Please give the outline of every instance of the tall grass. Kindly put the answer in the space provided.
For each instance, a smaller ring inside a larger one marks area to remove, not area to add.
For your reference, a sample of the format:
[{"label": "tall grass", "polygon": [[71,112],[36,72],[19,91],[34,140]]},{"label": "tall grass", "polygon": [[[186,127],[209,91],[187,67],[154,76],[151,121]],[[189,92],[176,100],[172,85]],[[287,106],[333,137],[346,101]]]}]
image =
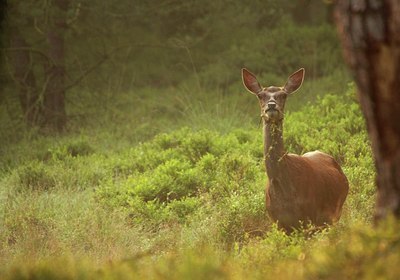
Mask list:
[{"label": "tall grass", "polygon": [[[230,92],[218,91],[189,90],[186,86],[161,90],[143,89],[134,93],[102,95],[72,95],[69,110],[71,117],[69,132],[55,137],[33,133],[19,141],[6,139],[7,149],[2,148],[0,192],[0,240],[0,276],[6,279],[77,279],[148,278],[152,279],[213,278],[234,279],[276,277],[282,279],[303,278],[390,277],[398,275],[398,271],[388,269],[384,264],[392,265],[397,261],[398,225],[392,221],[375,232],[370,227],[375,193],[373,164],[364,124],[351,85],[344,91],[335,85],[336,76],[312,81],[287,102],[291,107],[286,115],[284,136],[287,150],[299,153],[319,149],[332,154],[341,164],[350,182],[350,191],[340,223],[310,236],[306,227],[289,236],[278,230],[268,219],[264,210],[264,188],[266,181],[263,163],[261,130],[258,126],[258,105],[256,99],[238,88]],[[341,93],[340,97],[327,93],[324,84],[329,85],[329,91]],[[314,90],[320,97],[308,92]]]}]

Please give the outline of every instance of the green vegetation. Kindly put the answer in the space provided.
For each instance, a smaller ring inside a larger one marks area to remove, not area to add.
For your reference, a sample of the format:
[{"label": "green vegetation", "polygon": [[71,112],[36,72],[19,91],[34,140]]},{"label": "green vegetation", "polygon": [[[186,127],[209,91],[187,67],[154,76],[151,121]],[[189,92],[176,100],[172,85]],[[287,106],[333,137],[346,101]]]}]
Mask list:
[{"label": "green vegetation", "polygon": [[[67,122],[65,132],[57,134],[37,127],[28,127],[24,121],[15,88],[9,84],[0,97],[0,279],[288,279],[396,279],[400,274],[399,222],[389,220],[374,229],[372,223],[375,189],[373,161],[364,123],[355,95],[355,89],[343,67],[333,27],[324,21],[324,12],[301,24],[301,15],[293,1],[270,1],[254,1],[252,7],[230,1],[193,1],[175,6],[157,0],[158,6],[137,3],[128,18],[123,17],[130,4],[117,5],[112,1],[96,5],[82,4],[83,16],[77,18],[66,37],[66,67],[73,78],[97,60],[96,54],[118,50],[67,94],[66,103]],[[267,181],[262,152],[262,137],[257,100],[243,89],[240,78],[240,67],[248,67],[270,85],[282,85],[287,75],[301,67],[307,68],[304,86],[288,99],[284,127],[284,139],[287,150],[298,154],[317,149],[332,154],[340,163],[350,182],[350,190],[340,223],[319,231],[308,225],[290,235],[283,233],[267,218],[264,205],[264,189]],[[21,34],[30,33],[25,39],[39,50],[46,40],[35,40],[25,25],[21,25]],[[107,36],[106,40],[98,34],[88,36],[96,23]],[[23,11],[29,11],[33,2],[14,3]],[[42,9],[36,9],[39,27],[43,24]],[[82,69],[72,71],[76,60],[82,63]],[[81,3],[71,1],[74,12]]]},{"label": "green vegetation", "polygon": [[[2,152],[1,209],[2,216],[0,261],[2,278],[20,279],[83,278],[206,278],[262,278],[266,275],[277,275],[282,278],[328,278],[391,275],[385,263],[394,264],[398,259],[398,225],[392,222],[374,232],[370,227],[374,201],[374,174],[371,153],[362,118],[354,96],[354,87],[350,86],[341,96],[326,94],[288,113],[285,120],[285,142],[288,150],[298,153],[318,149],[328,152],[338,159],[350,181],[351,187],[340,224],[310,236],[307,227],[289,236],[278,230],[266,217],[264,206],[264,188],[266,180],[262,158],[262,136],[255,117],[258,108],[250,104],[257,101],[247,93],[230,96],[215,92],[203,93],[168,89],[164,91],[159,90],[156,97],[148,95],[145,88],[137,94],[142,96],[139,107],[135,100],[125,95],[119,96],[104,113],[99,113],[96,127],[93,119],[71,128],[71,132],[58,136],[42,136],[34,132]],[[163,113],[154,113],[138,119],[143,110]],[[135,103],[138,108],[137,112],[130,109]],[[163,96],[163,104],[156,103]]]}]

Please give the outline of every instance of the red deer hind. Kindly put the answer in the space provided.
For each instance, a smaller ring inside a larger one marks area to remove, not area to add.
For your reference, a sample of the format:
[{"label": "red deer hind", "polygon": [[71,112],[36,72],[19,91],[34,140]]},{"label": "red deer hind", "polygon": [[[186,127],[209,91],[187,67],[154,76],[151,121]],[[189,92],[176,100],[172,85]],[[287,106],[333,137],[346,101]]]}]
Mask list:
[{"label": "red deer hind", "polygon": [[254,74],[246,69],[242,69],[242,77],[244,85],[248,91],[257,96],[261,107],[261,116],[263,120],[264,146],[264,158],[268,180],[266,191],[266,206],[268,214],[281,227],[290,232],[294,228],[300,227],[302,223],[310,222],[317,226],[334,223],[340,219],[343,204],[347,196],[349,187],[347,179],[341,168],[332,156],[319,151],[309,152],[301,156],[285,152],[282,133],[283,128],[284,108],[286,98],[295,92],[302,84],[304,77],[304,69],[300,69],[291,75],[283,87],[272,86],[265,88],[261,87]]}]

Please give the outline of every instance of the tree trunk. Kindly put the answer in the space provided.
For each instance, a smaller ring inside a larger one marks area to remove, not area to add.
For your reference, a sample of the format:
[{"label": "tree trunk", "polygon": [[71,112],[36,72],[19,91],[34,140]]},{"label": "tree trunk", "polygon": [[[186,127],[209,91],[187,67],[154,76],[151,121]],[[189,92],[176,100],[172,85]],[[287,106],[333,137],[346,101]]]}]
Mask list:
[{"label": "tree trunk", "polygon": [[[4,28],[5,30],[4,25],[7,8],[7,4],[6,0],[0,0],[0,49],[4,48]],[[6,80],[5,77],[5,66],[3,65],[5,61],[4,54],[3,56],[1,51],[0,53],[1,57],[0,58],[0,104],[2,103],[4,86]]]},{"label": "tree trunk", "polygon": [[44,102],[44,106],[45,110],[44,114],[46,125],[52,129],[56,129],[58,131],[63,131],[67,121],[65,107],[65,59],[64,38],[67,26],[66,21],[67,13],[69,4],[69,0],[55,0],[52,9],[51,23],[47,33],[47,40],[49,45],[48,56],[53,64],[47,72],[48,82],[45,93]]},{"label": "tree trunk", "polygon": [[29,49],[29,45],[21,35],[17,29],[13,29],[10,40],[10,46],[16,51],[11,52],[10,55],[14,70],[13,77],[17,83],[19,88],[19,99],[24,118],[29,126],[33,126],[38,124],[40,118],[41,106],[39,100],[39,96],[37,92],[35,76],[33,70],[33,65]]},{"label": "tree trunk", "polygon": [[400,219],[400,0],[336,0],[335,5],[335,17],[346,60],[350,66],[356,82],[362,110],[366,119],[368,131],[371,141],[377,173],[377,198],[375,218],[379,220],[391,213]]}]

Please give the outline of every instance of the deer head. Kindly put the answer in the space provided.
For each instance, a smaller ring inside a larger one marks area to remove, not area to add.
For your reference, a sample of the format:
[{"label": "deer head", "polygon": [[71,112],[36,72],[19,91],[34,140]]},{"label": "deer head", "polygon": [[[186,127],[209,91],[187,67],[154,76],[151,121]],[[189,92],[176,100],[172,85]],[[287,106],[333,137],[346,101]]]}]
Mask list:
[{"label": "deer head", "polygon": [[282,121],[284,117],[284,108],[287,96],[288,96],[295,92],[302,84],[304,77],[305,70],[302,68],[290,75],[286,83],[283,87],[271,86],[263,88],[257,80],[256,76],[245,68],[242,68],[242,77],[243,83],[247,90],[251,93],[257,96],[259,100],[261,111],[261,117],[267,122],[272,122],[274,123]]}]

